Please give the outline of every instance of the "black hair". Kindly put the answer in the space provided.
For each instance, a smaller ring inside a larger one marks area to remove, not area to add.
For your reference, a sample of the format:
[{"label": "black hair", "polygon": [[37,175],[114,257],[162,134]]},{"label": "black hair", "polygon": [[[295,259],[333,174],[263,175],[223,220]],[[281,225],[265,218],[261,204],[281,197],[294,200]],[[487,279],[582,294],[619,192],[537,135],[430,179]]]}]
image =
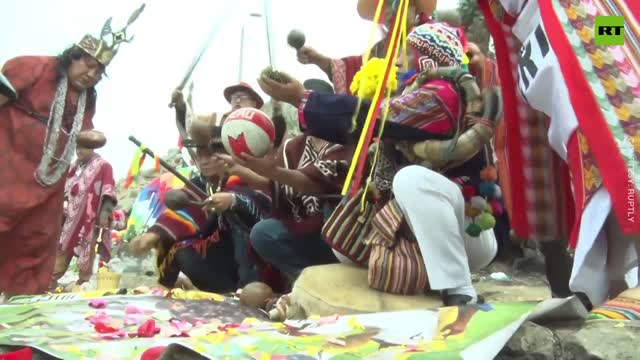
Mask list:
[{"label": "black hair", "polygon": [[[57,79],[55,80],[60,80],[67,71],[72,62],[79,60],[85,56],[90,56],[86,52],[76,45],[72,45],[65,49],[62,53],[57,56],[58,63],[57,70]],[[97,95],[95,87],[91,87],[93,88],[88,89],[87,94],[89,99],[95,99]]]}]

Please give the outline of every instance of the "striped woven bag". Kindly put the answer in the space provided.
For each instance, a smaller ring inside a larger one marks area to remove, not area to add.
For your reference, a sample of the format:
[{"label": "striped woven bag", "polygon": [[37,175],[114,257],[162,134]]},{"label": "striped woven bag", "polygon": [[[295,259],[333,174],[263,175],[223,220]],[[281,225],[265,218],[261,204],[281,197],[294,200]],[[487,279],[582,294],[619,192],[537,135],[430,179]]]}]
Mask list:
[{"label": "striped woven bag", "polygon": [[370,247],[365,241],[371,229],[371,221],[375,213],[375,206],[368,201],[365,201],[364,209],[361,209],[361,200],[364,189],[360,189],[356,195],[342,200],[331,215],[326,221],[323,227],[322,232],[323,237],[328,244],[335,250],[357,264],[366,266],[368,260],[370,255]]},{"label": "striped woven bag", "polygon": [[422,293],[429,287],[426,269],[416,239],[404,218],[404,216],[395,200],[390,200],[376,215],[372,221],[371,232],[366,242],[371,246],[368,267],[368,280],[370,287],[385,292],[404,295],[413,295]]}]

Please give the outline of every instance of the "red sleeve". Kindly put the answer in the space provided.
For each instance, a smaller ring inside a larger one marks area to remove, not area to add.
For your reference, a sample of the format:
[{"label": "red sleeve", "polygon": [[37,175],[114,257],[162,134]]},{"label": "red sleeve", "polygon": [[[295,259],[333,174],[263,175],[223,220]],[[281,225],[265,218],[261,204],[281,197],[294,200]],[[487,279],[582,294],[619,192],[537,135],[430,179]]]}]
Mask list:
[{"label": "red sleeve", "polygon": [[116,201],[117,201],[116,192],[115,181],[114,179],[112,166],[109,163],[105,161],[102,167],[102,178],[101,176],[102,184],[101,195],[104,197],[109,197]]},{"label": "red sleeve", "polygon": [[32,87],[43,74],[46,66],[50,59],[46,57],[28,56],[20,56],[7,61],[2,68],[2,72],[14,88],[19,95],[21,91],[23,91]]},{"label": "red sleeve", "polygon": [[331,68],[332,72],[332,82],[334,86],[334,90],[336,94],[343,94],[352,95],[349,89],[354,76],[359,71],[362,66],[362,56],[351,56],[346,58],[332,60]]}]

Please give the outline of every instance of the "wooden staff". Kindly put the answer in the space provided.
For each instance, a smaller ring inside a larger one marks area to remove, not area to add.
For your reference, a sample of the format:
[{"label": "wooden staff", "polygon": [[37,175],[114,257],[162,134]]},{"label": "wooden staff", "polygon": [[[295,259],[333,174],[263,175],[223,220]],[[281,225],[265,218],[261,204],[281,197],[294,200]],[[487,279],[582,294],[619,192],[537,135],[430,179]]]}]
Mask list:
[{"label": "wooden staff", "polygon": [[[159,157],[159,164],[179,179],[188,187],[195,192],[202,196],[206,198],[208,197],[207,193],[201,189],[188,179],[184,176],[171,165]],[[153,151],[145,147],[143,147],[142,143],[133,136],[129,136],[129,140],[140,148],[143,152],[151,157],[155,157],[156,156]]]}]

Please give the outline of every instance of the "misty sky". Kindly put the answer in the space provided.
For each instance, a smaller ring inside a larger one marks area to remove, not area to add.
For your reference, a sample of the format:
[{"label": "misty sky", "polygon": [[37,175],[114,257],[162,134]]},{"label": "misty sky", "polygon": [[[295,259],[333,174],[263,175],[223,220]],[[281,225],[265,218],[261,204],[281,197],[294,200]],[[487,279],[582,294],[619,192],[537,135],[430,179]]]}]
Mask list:
[{"label": "misty sky", "polygon": [[[178,137],[174,122],[174,113],[168,106],[171,92],[178,85],[191,61],[212,27],[221,17],[225,19],[218,34],[194,74],[194,105],[196,112],[227,111],[228,105],[221,94],[224,88],[238,81],[241,28],[246,25],[245,49],[243,79],[257,87],[255,80],[262,69],[269,64],[264,18],[250,17],[249,13],[263,13],[262,0],[187,0],[181,1],[147,0],[145,11],[129,31],[135,36],[133,43],[122,45],[120,52],[108,68],[108,76],[98,86],[98,105],[94,123],[96,128],[106,133],[108,140],[107,146],[98,152],[113,164],[116,179],[124,177],[136,148],[126,139],[133,134],[155,152],[164,155],[168,149],[176,146]],[[0,64],[17,55],[55,55],[87,33],[97,36],[107,18],[113,16],[112,28],[117,29],[124,25],[129,15],[142,2],[127,0],[21,0],[4,3],[0,25]],[[336,57],[360,54],[366,49],[368,37],[373,25],[359,18],[355,11],[356,0],[272,0],[272,18],[274,57],[274,65],[302,80],[312,77],[325,77],[323,73],[311,65],[304,66],[296,62],[295,53],[286,43],[286,36],[292,28],[302,29],[307,37],[307,44],[330,56]],[[440,0],[439,8],[455,7],[456,0]],[[224,12],[228,1],[235,5],[235,10]]]}]

